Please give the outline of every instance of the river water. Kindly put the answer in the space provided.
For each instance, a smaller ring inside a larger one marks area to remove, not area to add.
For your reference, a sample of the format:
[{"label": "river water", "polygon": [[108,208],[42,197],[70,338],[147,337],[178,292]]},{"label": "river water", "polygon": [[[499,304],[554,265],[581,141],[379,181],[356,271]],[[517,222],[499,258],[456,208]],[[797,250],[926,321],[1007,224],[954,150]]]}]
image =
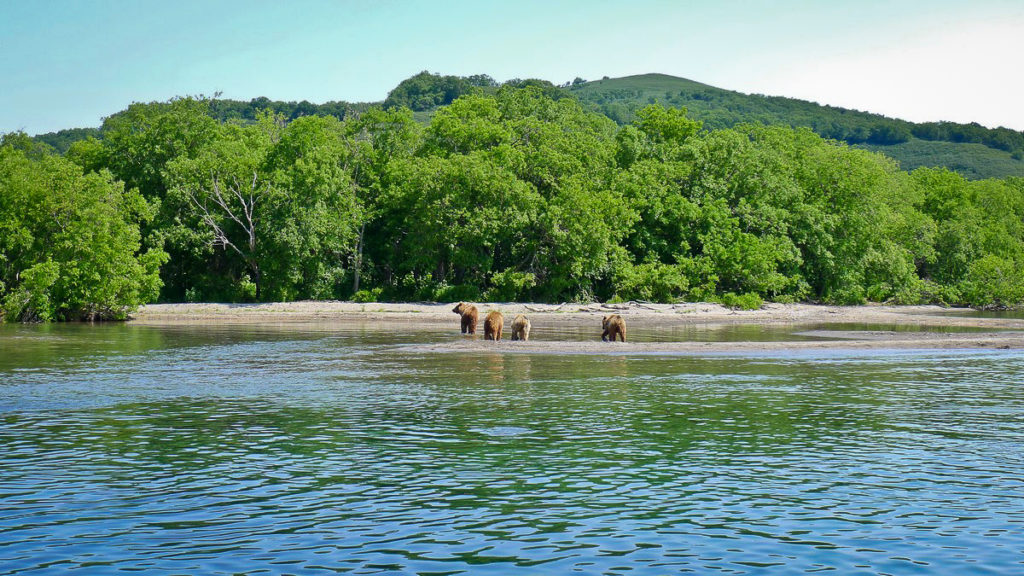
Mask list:
[{"label": "river water", "polygon": [[[565,355],[493,352],[437,353],[419,346],[462,338],[445,330],[387,333],[371,326],[167,327],[65,325],[61,326],[0,326],[0,574],[102,574],[131,571],[158,574],[628,574],[1023,574],[1024,566],[1024,357],[1019,351],[826,351],[718,356]],[[748,329],[702,334],[706,338],[799,339],[784,329]]]}]

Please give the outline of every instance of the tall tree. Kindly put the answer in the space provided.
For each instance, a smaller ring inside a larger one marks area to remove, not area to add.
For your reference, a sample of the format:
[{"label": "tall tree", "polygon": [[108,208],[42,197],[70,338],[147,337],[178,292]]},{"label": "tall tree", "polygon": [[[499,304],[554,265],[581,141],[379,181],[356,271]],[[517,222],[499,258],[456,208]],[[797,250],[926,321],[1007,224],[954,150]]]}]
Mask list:
[{"label": "tall tree", "polygon": [[159,268],[166,260],[166,254],[157,248],[141,251],[140,225],[153,216],[153,208],[136,190],[127,190],[107,172],[84,174],[80,167],[59,156],[47,155],[34,156],[18,149],[5,138],[0,148],[0,309],[7,320],[62,320],[123,318],[138,305],[155,298],[160,286]]},{"label": "tall tree", "polygon": [[382,215],[384,195],[391,183],[391,168],[411,157],[420,144],[421,132],[409,109],[401,108],[385,110],[377,107],[370,109],[345,124],[345,168],[351,175],[359,211],[358,234],[353,269],[352,293],[359,292],[363,265],[367,226],[371,226]]}]

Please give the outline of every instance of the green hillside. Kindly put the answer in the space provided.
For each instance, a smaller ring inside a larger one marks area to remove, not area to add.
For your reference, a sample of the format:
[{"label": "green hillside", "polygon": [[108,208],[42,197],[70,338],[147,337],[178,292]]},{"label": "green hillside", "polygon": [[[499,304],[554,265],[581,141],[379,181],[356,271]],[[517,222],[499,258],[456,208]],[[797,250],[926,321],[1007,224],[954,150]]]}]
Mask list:
[{"label": "green hillside", "polygon": [[885,153],[899,161],[903,168],[909,170],[922,166],[941,166],[950,168],[972,179],[1013,176],[1024,176],[1024,133],[1004,128],[991,129],[975,124],[959,124],[947,122],[914,123],[865,112],[829,106],[791,98],[745,94],[663,74],[646,74],[574,84],[565,87],[587,107],[604,114],[621,124],[632,122],[638,109],[653,103],[686,108],[690,117],[702,121],[707,129],[727,128],[746,122],[807,127],[823,136]]},{"label": "green hillside", "polygon": [[[706,129],[730,128],[744,122],[809,128],[822,136],[884,153],[898,161],[906,171],[919,167],[947,167],[971,179],[998,178],[1013,176],[1024,177],[1024,133],[1004,128],[991,129],[975,124],[959,124],[947,122],[913,123],[876,114],[818,104],[792,98],[745,94],[663,74],[647,74],[587,82],[581,79],[560,86],[538,79],[514,79],[500,84],[484,74],[465,77],[434,74],[425,71],[404,80],[391,91],[382,103],[353,103],[338,101],[323,103],[273,101],[263,97],[245,101],[217,99],[210,101],[209,114],[219,121],[252,122],[263,111],[272,111],[290,120],[304,116],[332,116],[343,119],[360,114],[374,104],[390,108],[406,107],[413,110],[415,119],[422,124],[428,123],[436,110],[467,94],[474,93],[492,94],[502,85],[537,86],[551,99],[574,97],[587,109],[604,114],[621,125],[633,122],[637,110],[654,103],[676,108],[686,108],[690,117],[702,122]],[[40,135],[35,138],[64,153],[73,142],[92,136],[102,138],[102,129],[76,128]],[[130,109],[111,115],[115,118],[129,113]]]},{"label": "green hillside", "polygon": [[880,152],[897,159],[904,170],[910,171],[919,167],[945,167],[973,180],[991,177],[1001,178],[1007,176],[1024,176],[1024,164],[1007,152],[990,148],[978,143],[958,143],[938,141],[928,141],[915,138],[903,143],[888,145],[856,144],[855,146]]}]

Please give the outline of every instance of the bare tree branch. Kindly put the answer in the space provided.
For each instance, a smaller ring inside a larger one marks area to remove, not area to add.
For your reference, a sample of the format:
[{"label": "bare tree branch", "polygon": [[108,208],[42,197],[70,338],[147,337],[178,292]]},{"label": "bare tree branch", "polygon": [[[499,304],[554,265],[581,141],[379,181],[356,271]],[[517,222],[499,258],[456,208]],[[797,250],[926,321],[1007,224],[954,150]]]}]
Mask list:
[{"label": "bare tree branch", "polygon": [[230,247],[241,256],[245,258],[246,256],[235,244],[231,242],[224,231],[210,213],[205,204],[200,202],[193,191],[189,190],[187,193],[189,199],[202,213],[201,218],[204,223],[211,228],[214,234],[213,245],[217,246]]},{"label": "bare tree branch", "polygon": [[[254,171],[252,180],[249,184],[247,193],[243,194],[242,187],[236,176],[231,176],[231,182],[226,185],[216,173],[211,172],[211,190],[205,197],[215,205],[219,212],[239,226],[247,237],[248,254],[233,242],[204,201],[202,203],[194,190],[186,190],[187,195],[192,204],[200,211],[203,223],[211,229],[214,235],[213,245],[218,246],[229,247],[247,261],[251,263],[256,244],[255,207],[260,189],[258,173]],[[236,200],[240,204],[236,209],[231,206]]]}]

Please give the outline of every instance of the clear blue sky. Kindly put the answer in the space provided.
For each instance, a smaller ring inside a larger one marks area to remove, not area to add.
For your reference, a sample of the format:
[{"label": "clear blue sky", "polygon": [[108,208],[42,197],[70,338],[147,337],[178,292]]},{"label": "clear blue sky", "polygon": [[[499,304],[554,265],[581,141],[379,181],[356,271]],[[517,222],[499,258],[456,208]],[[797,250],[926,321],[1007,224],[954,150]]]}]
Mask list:
[{"label": "clear blue sky", "polygon": [[242,1],[0,0],[0,132],[24,130],[32,134],[70,127],[99,125],[102,118],[136,101],[166,100],[174,95],[223,93],[223,97],[247,100],[259,96],[283,100],[379,101],[401,80],[422,70],[458,75],[486,73],[498,80],[534,76],[560,83],[578,76],[588,79],[659,71],[738,91],[790,96],[920,121],[940,119],[1024,128],[1022,57],[1024,53],[1024,0],[859,0],[636,1],[626,2],[548,0],[437,2],[389,1]]}]

